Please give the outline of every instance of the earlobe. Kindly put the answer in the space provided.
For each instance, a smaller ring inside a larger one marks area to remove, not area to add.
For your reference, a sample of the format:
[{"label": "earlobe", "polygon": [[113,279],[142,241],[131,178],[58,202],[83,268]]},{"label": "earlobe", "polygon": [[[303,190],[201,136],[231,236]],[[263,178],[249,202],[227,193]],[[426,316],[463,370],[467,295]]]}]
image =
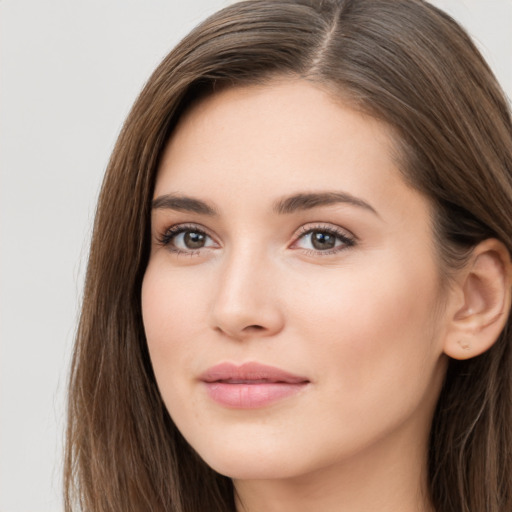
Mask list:
[{"label": "earlobe", "polygon": [[509,253],[504,245],[496,239],[488,239],[476,246],[468,262],[462,271],[457,286],[459,302],[451,319],[444,345],[444,353],[455,359],[467,359],[478,356],[490,348],[498,338],[505,325],[510,311],[512,286],[512,266]]}]

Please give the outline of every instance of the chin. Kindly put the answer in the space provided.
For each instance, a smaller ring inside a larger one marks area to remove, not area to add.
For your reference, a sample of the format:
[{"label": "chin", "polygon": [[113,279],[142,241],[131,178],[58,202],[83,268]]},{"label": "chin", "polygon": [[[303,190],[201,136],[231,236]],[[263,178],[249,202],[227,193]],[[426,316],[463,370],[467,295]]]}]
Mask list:
[{"label": "chin", "polygon": [[230,458],[210,464],[206,461],[208,465],[218,473],[234,480],[260,480],[283,479],[291,478],[301,473],[294,471],[289,467],[283,467],[281,463],[276,465],[274,460],[266,461],[260,461],[256,462],[249,459],[242,461],[233,460]]},{"label": "chin", "polygon": [[218,473],[235,480],[285,479],[300,475],[304,472],[304,461],[292,460],[296,457],[291,457],[281,450],[276,450],[272,447],[265,449],[249,444],[243,447],[226,446],[218,450],[196,450],[205,463]]}]

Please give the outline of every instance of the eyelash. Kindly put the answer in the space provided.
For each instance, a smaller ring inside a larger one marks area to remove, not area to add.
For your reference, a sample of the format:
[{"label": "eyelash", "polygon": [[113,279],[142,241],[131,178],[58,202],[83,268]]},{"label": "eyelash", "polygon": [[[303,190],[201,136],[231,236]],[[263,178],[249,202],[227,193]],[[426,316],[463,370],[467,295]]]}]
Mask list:
[{"label": "eyelash", "polygon": [[342,230],[333,226],[328,226],[319,224],[312,226],[310,225],[302,226],[296,235],[296,238],[293,244],[297,243],[308,235],[315,232],[324,233],[333,236],[342,242],[340,246],[327,250],[303,249],[308,256],[327,256],[335,254],[354,246],[356,243],[356,238],[344,230]]},{"label": "eyelash", "polygon": [[172,226],[165,230],[158,238],[158,243],[162,246],[166,247],[169,251],[179,255],[188,255],[192,256],[198,254],[201,249],[191,249],[186,251],[178,248],[172,245],[173,239],[182,233],[191,232],[197,233],[205,236],[209,238],[213,238],[203,229],[193,224],[181,224]]},{"label": "eyelash", "polygon": [[[302,249],[307,256],[327,256],[332,255],[354,246],[356,243],[356,238],[346,232],[332,226],[320,225],[310,225],[302,226],[298,232],[294,235],[295,239],[292,246],[296,244],[307,236],[315,232],[324,233],[333,236],[343,243],[339,246],[328,250]],[[158,237],[158,243],[174,253],[180,255],[187,255],[192,256],[200,253],[201,249],[208,249],[208,247],[198,249],[182,250],[172,245],[173,239],[182,233],[191,232],[203,235],[211,239],[213,239],[204,229],[199,226],[192,224],[180,224],[170,227]]]}]

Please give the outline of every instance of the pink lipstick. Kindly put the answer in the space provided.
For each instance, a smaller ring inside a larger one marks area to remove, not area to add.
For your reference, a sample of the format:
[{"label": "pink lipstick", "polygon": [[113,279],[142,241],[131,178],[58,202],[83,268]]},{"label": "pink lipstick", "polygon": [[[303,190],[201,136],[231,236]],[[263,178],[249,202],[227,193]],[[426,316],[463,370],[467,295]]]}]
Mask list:
[{"label": "pink lipstick", "polygon": [[294,395],[305,388],[310,381],[305,377],[294,375],[278,368],[254,362],[250,362],[239,365],[227,362],[216,365],[205,372],[198,378],[205,384],[207,392],[211,399],[220,404],[229,408],[250,409],[264,407],[284,398]]}]

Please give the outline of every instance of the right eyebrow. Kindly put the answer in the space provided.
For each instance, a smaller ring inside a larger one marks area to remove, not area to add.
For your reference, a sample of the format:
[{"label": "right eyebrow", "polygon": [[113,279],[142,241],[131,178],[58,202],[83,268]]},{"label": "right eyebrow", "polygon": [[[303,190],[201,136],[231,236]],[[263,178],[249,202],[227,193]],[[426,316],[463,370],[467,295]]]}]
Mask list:
[{"label": "right eyebrow", "polygon": [[211,216],[217,216],[218,214],[216,210],[205,202],[201,200],[185,196],[173,194],[164,194],[152,200],[152,209],[168,209],[185,212],[189,212]]}]

